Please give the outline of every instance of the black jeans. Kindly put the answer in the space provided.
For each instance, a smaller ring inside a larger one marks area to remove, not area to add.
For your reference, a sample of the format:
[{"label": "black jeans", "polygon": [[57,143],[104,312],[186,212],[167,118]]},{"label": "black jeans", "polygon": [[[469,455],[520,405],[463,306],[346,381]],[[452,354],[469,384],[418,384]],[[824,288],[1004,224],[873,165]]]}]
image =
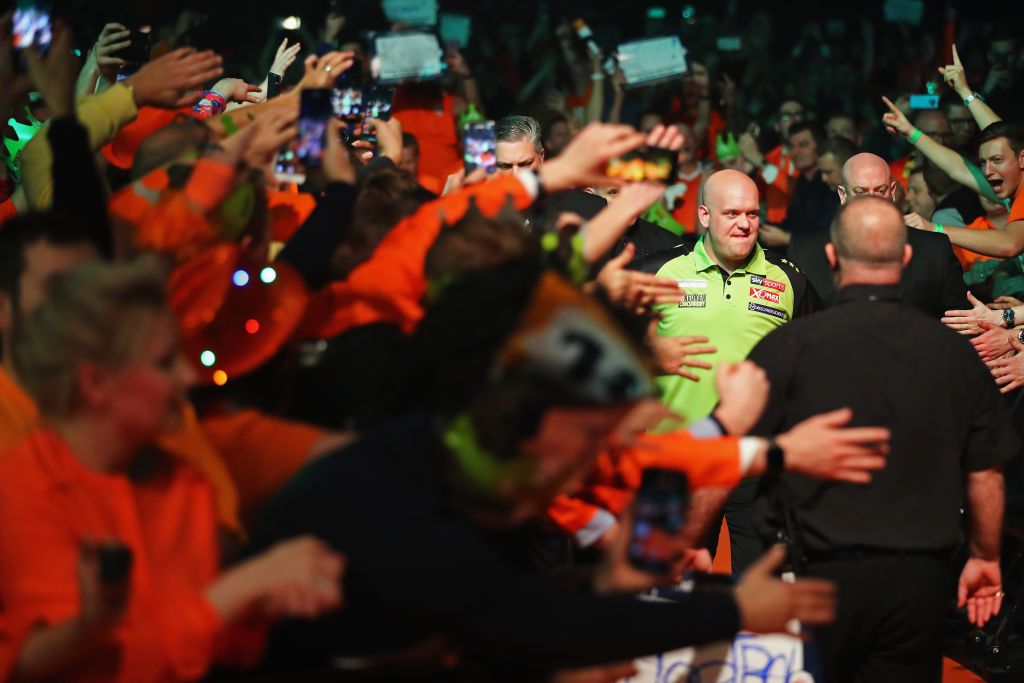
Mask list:
[{"label": "black jeans", "polygon": [[803,575],[828,579],[836,582],[839,602],[836,621],[832,625],[814,629],[828,683],[937,683],[941,680],[944,621],[955,593],[956,576],[951,562],[939,556],[907,553],[809,561]]}]

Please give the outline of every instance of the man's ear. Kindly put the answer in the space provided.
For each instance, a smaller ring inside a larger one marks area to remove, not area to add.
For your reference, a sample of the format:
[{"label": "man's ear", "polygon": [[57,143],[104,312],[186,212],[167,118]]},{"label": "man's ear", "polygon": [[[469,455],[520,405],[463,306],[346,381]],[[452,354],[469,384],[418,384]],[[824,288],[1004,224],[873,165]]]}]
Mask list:
[{"label": "man's ear", "polygon": [[110,404],[116,397],[112,394],[111,377],[109,373],[98,364],[91,362],[85,362],[76,370],[75,379],[77,395],[86,408],[101,408]]},{"label": "man's ear", "polygon": [[1018,155],[1018,165],[1020,170],[1024,170],[1024,148],[1022,148],[1022,149]]},{"label": "man's ear", "polygon": [[698,219],[702,227],[706,230],[709,228],[710,222],[710,212],[709,208],[705,204],[699,205],[697,215],[698,215]]},{"label": "man's ear", "polygon": [[837,191],[841,205],[845,205],[847,200],[847,196],[846,189],[842,185],[838,185]]},{"label": "man's ear", "polygon": [[896,180],[892,180],[890,185],[889,192],[889,196],[894,202],[896,197],[897,181]]},{"label": "man's ear", "polygon": [[902,265],[904,268],[908,265],[911,260],[913,256],[913,249],[910,244],[906,244],[904,248],[904,252],[902,260]]},{"label": "man's ear", "polygon": [[825,254],[831,270],[832,272],[838,271],[839,266],[838,259],[834,245],[830,242],[825,244]]}]

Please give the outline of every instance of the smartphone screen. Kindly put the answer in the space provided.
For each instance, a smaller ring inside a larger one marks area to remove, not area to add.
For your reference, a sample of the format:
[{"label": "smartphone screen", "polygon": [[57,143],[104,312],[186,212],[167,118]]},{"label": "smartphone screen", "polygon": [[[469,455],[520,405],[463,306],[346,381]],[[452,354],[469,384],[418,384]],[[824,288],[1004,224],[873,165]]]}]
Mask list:
[{"label": "smartphone screen", "polygon": [[152,30],[151,26],[146,25],[144,26],[133,26],[129,28],[131,33],[129,37],[131,44],[117,55],[130,64],[144,64],[149,61],[152,48]]},{"label": "smartphone screen", "polygon": [[373,85],[364,89],[362,106],[363,120],[361,139],[376,144],[376,135],[369,130],[368,119],[375,119],[386,121],[390,119],[394,95],[394,89],[378,85]]},{"label": "smartphone screen", "polygon": [[495,173],[497,166],[497,159],[496,155],[497,145],[493,121],[467,123],[464,130],[464,143],[465,151],[464,155],[465,171],[467,176],[478,168],[484,168],[489,175]]},{"label": "smartphone screen", "polygon": [[42,2],[30,3],[19,3],[13,14],[12,25],[12,46],[16,62],[21,69],[25,66],[21,54],[26,48],[33,47],[43,54],[47,52],[52,40],[52,21],[49,3]]},{"label": "smartphone screen", "polygon": [[682,528],[689,501],[688,481],[686,475],[678,471],[659,469],[646,469],[643,474],[641,485],[637,492],[634,505],[634,517],[628,551],[630,563],[638,569],[658,574],[668,573],[672,568],[677,554],[672,541]]},{"label": "smartphone screen", "polygon": [[327,125],[334,112],[334,108],[332,104],[332,89],[304,89],[301,95],[300,114],[297,126],[298,130],[295,148],[295,152],[298,162],[308,169],[320,166],[326,141],[326,135]]},{"label": "smartphone screen", "polygon": [[922,94],[912,95],[910,97],[910,105],[911,109],[938,109],[940,99],[939,95]]},{"label": "smartphone screen", "polygon": [[658,182],[666,184],[670,184],[675,181],[676,175],[677,152],[663,148],[647,147],[626,154],[610,161],[606,169],[606,175],[610,177],[624,180],[628,182]]}]

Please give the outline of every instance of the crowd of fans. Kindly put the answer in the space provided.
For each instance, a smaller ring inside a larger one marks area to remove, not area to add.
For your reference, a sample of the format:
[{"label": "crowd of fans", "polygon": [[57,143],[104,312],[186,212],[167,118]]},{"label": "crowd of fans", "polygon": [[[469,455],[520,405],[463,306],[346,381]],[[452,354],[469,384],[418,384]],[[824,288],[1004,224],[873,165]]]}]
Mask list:
[{"label": "crowd of fans", "polygon": [[[133,64],[136,20],[110,15],[90,48],[77,21],[55,21],[50,49],[14,51],[11,13],[0,19],[0,109],[6,124],[0,222],[0,681],[357,680],[365,679],[615,681],[630,675],[634,658],[802,624],[828,681],[936,681],[945,615],[956,607],[979,629],[1001,614],[1004,469],[1020,449],[1007,408],[1024,384],[1024,139],[1020,50],[1014,33],[945,15],[920,29],[901,22],[811,21],[782,30],[769,11],[743,12],[736,1],[714,11],[649,12],[641,25],[615,25],[613,10],[585,5],[597,42],[586,43],[561,4],[541,2],[531,22],[476,19],[468,46],[446,45],[442,79],[397,85],[391,114],[358,126],[327,120],[320,166],[285,180],[279,163],[298,137],[302,93],[333,87],[348,72],[371,80],[367,31],[389,29],[378,3],[329,3],[265,36],[222,37],[210,13],[192,9],[151,27],[151,51]],[[668,540],[669,571],[650,573],[633,562],[637,491],[659,470],[685,474],[691,496],[683,529]],[[686,75],[636,89],[605,59],[617,41],[676,32],[690,51]],[[725,514],[735,584],[659,602],[636,594],[710,572]],[[671,151],[678,174],[666,184],[610,178],[607,164],[644,147]],[[495,172],[463,169],[463,123],[493,119]]]}]

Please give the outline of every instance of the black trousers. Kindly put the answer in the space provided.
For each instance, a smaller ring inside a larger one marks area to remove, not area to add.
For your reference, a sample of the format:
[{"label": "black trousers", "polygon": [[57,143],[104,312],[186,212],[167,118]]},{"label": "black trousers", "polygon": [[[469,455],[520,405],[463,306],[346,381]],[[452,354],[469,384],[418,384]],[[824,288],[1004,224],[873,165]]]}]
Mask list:
[{"label": "black trousers", "polygon": [[842,560],[812,561],[805,568],[804,575],[828,579],[836,582],[838,593],[838,612],[836,621],[828,626],[815,629],[814,635],[820,651],[828,683],[939,683],[941,679],[944,622],[955,594],[956,575],[950,562],[938,556],[905,553],[859,557],[846,557]]},{"label": "black trousers", "polygon": [[[760,478],[747,478],[742,480],[730,494],[725,503],[723,512],[728,528],[730,545],[732,574],[737,577],[765,552],[766,546],[756,531],[754,523],[753,505],[760,483]],[[719,515],[709,529],[705,544],[713,556],[717,553],[721,521],[723,515]]]}]

